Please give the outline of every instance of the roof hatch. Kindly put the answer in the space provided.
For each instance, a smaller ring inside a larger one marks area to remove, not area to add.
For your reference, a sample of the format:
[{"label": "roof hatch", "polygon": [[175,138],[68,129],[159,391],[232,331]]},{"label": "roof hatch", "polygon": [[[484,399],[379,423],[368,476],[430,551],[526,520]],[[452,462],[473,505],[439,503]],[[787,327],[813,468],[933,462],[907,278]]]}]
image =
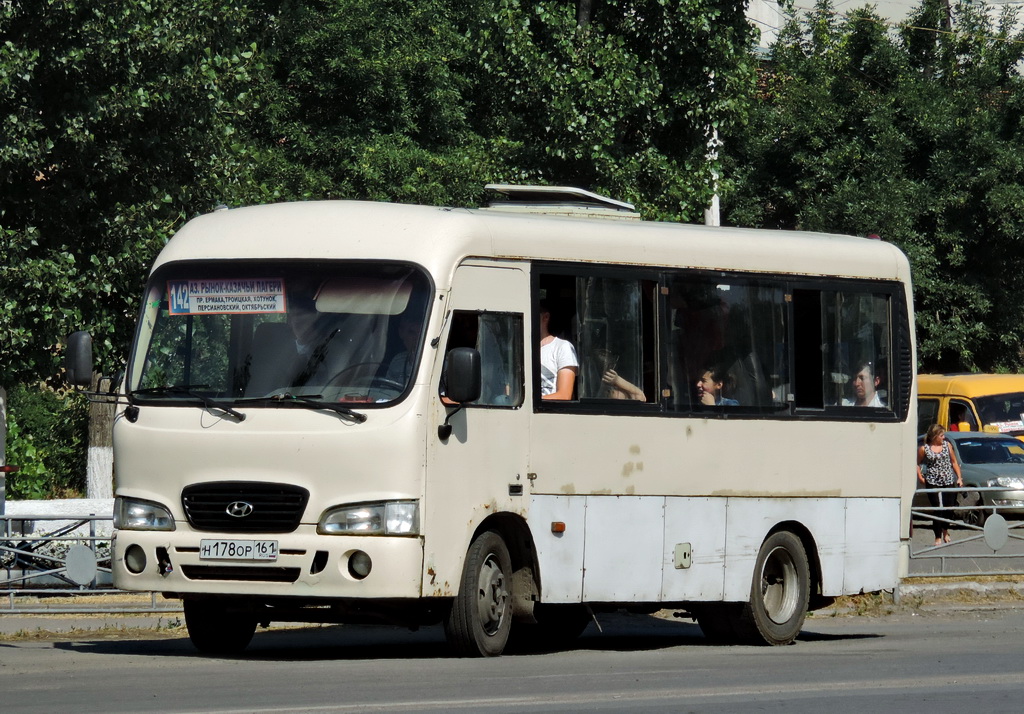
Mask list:
[{"label": "roof hatch", "polygon": [[483,210],[494,210],[521,213],[583,217],[637,220],[641,217],[633,204],[616,200],[582,189],[573,187],[495,184],[486,184],[485,189],[489,197],[488,206]]}]

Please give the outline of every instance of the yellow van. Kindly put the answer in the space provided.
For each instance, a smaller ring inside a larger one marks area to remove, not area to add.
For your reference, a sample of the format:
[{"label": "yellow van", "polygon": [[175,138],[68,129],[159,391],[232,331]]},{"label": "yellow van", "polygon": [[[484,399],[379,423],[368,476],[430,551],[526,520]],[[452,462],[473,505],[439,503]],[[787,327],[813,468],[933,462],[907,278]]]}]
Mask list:
[{"label": "yellow van", "polygon": [[1015,436],[1024,440],[1024,374],[918,374],[918,431],[923,434],[932,423],[940,423],[949,430],[994,432]]}]

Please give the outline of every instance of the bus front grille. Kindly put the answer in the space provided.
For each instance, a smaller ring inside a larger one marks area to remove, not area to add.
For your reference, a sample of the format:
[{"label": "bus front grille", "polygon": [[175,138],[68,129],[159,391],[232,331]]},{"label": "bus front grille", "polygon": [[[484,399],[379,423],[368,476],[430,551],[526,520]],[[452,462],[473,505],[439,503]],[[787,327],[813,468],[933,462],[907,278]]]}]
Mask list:
[{"label": "bus front grille", "polygon": [[300,522],[310,495],[306,489],[289,484],[258,482],[210,482],[196,484],[186,487],[182,493],[182,504],[189,523],[195,530],[228,533],[284,533],[294,531]]},{"label": "bus front grille", "polygon": [[244,581],[249,582],[274,582],[293,583],[297,581],[301,569],[293,567],[272,567],[268,566],[252,567],[246,567],[219,565],[181,565],[182,574],[188,579],[193,580]]}]

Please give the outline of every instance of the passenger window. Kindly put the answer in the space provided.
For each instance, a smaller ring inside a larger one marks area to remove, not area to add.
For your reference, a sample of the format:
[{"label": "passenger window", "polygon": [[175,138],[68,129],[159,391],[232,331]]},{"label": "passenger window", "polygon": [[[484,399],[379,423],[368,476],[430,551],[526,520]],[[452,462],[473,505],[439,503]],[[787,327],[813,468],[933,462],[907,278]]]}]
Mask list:
[{"label": "passenger window", "polygon": [[[572,393],[561,398],[579,404],[600,402],[602,409],[626,409],[641,404],[656,404],[659,398],[657,386],[658,360],[655,335],[656,325],[657,281],[652,279],[615,277],[606,275],[580,275],[548,273],[539,276],[537,354],[539,395],[550,407],[558,404],[558,397],[551,397],[560,369],[567,367],[574,371]],[[550,339],[556,340],[563,354],[556,360],[551,358]]]},{"label": "passenger window", "polygon": [[824,381],[823,388],[827,404],[858,407],[888,408],[890,331],[888,296],[850,291],[822,292]]},{"label": "passenger window", "polygon": [[507,313],[464,311],[455,311],[452,316],[446,353],[457,347],[473,347],[481,353],[481,397],[469,406],[516,407],[522,405],[524,390],[523,349],[523,315],[516,313]]},{"label": "passenger window", "polygon": [[891,336],[889,295],[856,291],[796,289],[793,293],[795,327],[795,401],[797,407],[821,409],[836,406],[874,408],[890,408],[891,361],[890,356]]},{"label": "passenger window", "polygon": [[639,402],[655,402],[653,339],[653,312],[655,283],[651,281],[627,280],[598,277],[582,277],[577,279],[577,302],[580,374],[577,394],[580,400],[625,400]]},{"label": "passenger window", "polygon": [[782,287],[737,279],[701,280],[680,277],[668,280],[669,321],[668,358],[669,408],[682,411],[737,407],[759,410],[777,410],[787,406],[790,392],[787,339],[788,330],[785,292]]}]

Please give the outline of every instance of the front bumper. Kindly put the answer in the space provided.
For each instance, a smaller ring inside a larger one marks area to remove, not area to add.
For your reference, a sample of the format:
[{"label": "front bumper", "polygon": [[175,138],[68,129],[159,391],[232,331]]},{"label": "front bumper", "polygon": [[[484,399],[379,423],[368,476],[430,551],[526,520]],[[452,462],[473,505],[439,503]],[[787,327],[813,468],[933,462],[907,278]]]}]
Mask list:
[{"label": "front bumper", "polygon": [[[117,531],[113,545],[112,568],[114,585],[123,590],[138,591],[278,597],[387,599],[421,597],[423,546],[421,537],[355,536],[325,536],[316,534],[315,526],[301,526],[293,533],[264,535],[211,533],[186,530],[166,531]],[[270,562],[203,559],[200,555],[200,541],[206,539],[254,539],[278,541],[280,552],[276,560]],[[360,580],[350,572],[349,561],[359,551],[369,555],[372,566],[368,575]],[[131,570],[126,563],[125,554],[130,553]]]}]

